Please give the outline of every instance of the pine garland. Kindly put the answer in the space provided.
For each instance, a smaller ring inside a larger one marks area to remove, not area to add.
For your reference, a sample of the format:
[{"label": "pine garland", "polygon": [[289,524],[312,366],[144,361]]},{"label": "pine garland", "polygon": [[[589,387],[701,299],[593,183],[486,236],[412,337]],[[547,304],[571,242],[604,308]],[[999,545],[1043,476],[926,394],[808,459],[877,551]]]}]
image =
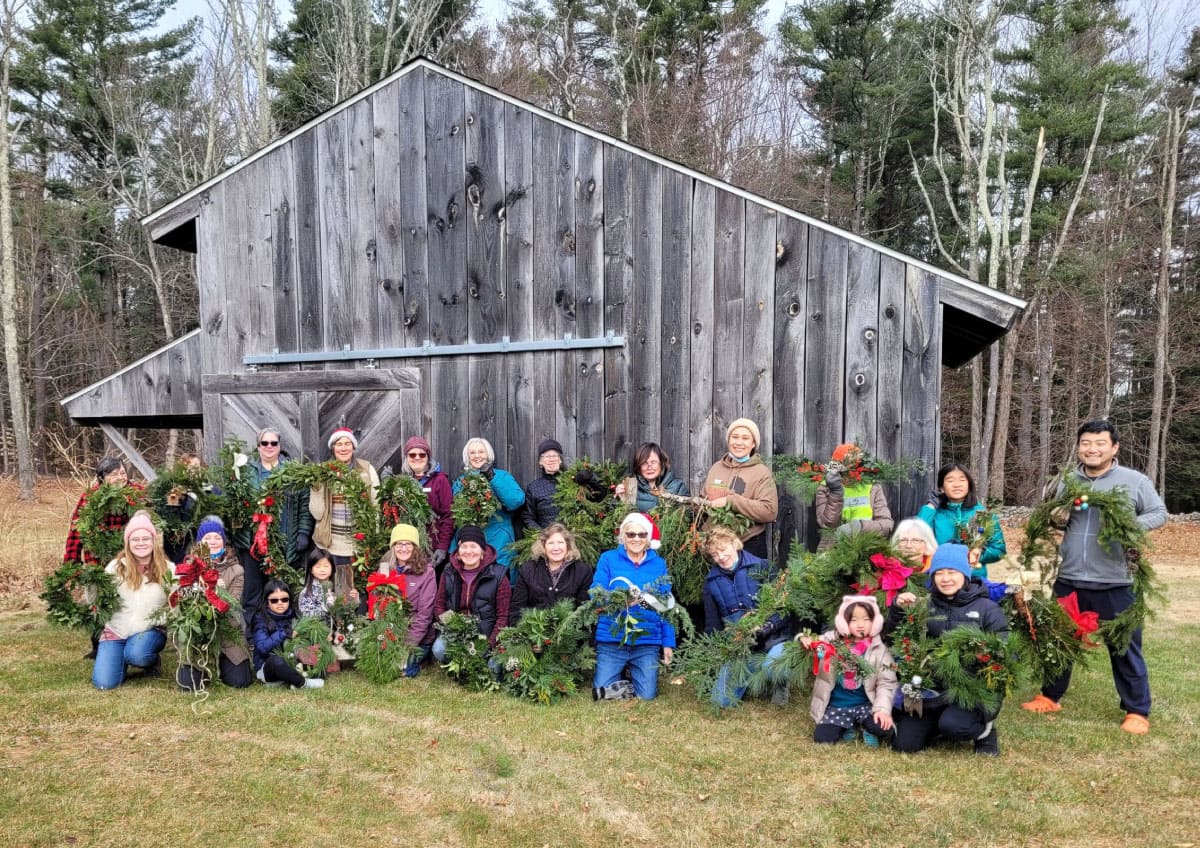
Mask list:
[{"label": "pine garland", "polygon": [[422,549],[429,553],[430,547],[428,528],[433,518],[433,510],[419,482],[409,474],[387,476],[380,484],[378,497],[381,520],[380,534],[389,537],[391,529],[399,524],[410,524],[418,529]]},{"label": "pine garland", "polygon": [[[775,480],[784,490],[807,505],[813,505],[816,493],[824,484],[828,473],[828,464],[801,455],[790,454],[775,454],[770,461]],[[901,484],[924,472],[925,466],[921,460],[903,459],[891,462],[869,453],[863,452],[860,459],[854,466],[845,468],[840,473],[846,485],[872,484]]]},{"label": "pine garland", "polygon": [[[1132,581],[1133,603],[1116,617],[1101,624],[1099,635],[1110,648],[1121,654],[1127,651],[1134,633],[1156,614],[1153,607],[1165,603],[1165,594],[1148,557],[1150,545],[1147,532],[1139,523],[1129,495],[1123,487],[1102,491],[1064,470],[1059,494],[1043,503],[1032,512],[1025,525],[1026,542],[1020,556],[1021,568],[1027,571],[1036,567],[1036,560],[1058,562],[1053,539],[1055,529],[1053,515],[1060,510],[1073,510],[1083,512],[1098,510],[1100,516],[1098,542],[1110,551],[1123,549]],[[1052,585],[1056,575],[1046,581]]]},{"label": "pine garland", "polygon": [[[209,514],[221,514],[222,498],[212,495],[206,472],[178,462],[173,467],[160,469],[157,476],[146,489],[147,500],[162,529],[164,539],[175,545],[179,544],[193,536],[201,520]],[[197,499],[188,519],[184,520],[178,508],[190,493],[194,494]]]},{"label": "pine garland", "polygon": [[336,658],[331,643],[331,630],[325,621],[316,617],[305,616],[295,620],[293,627],[293,636],[286,641],[282,648],[282,655],[287,661],[295,666],[307,677],[322,677]]},{"label": "pine garland", "polygon": [[451,511],[456,527],[471,525],[484,528],[500,507],[499,500],[492,490],[490,483],[484,476],[477,471],[472,470],[465,473],[460,480],[460,489],[453,497]]},{"label": "pine garland", "polygon": [[528,609],[515,625],[502,629],[498,637],[496,653],[503,665],[502,680],[505,691],[517,698],[543,704],[549,704],[574,694],[595,665],[595,654],[590,644],[590,631],[578,626],[578,620],[571,622],[573,601],[565,599],[549,609]]},{"label": "pine garland", "polygon": [[85,629],[94,633],[100,630],[118,609],[120,604],[115,577],[105,571],[104,566],[65,562],[59,568],[45,579],[44,591],[38,596],[48,604],[47,614],[51,622],[68,627]]},{"label": "pine garland", "polygon": [[145,490],[135,485],[118,486],[113,484],[103,484],[96,489],[87,493],[79,512],[76,528],[84,547],[101,565],[106,565],[122,552],[124,545],[123,527],[136,511],[148,508]]},{"label": "pine garland", "polygon": [[496,675],[488,665],[489,648],[488,637],[478,632],[478,618],[472,615],[457,613],[451,613],[436,625],[443,637],[446,645],[446,652],[442,667],[449,676],[472,691],[496,691],[501,688]]},{"label": "pine garland", "polygon": [[378,584],[374,589],[377,598],[376,617],[372,620],[361,622],[354,639],[356,659],[355,668],[373,683],[382,684],[391,683],[403,676],[406,667],[414,652],[414,648],[408,644],[407,639],[410,617],[408,604],[394,585],[388,584]]},{"label": "pine garland", "polygon": [[1021,591],[1007,594],[1000,604],[1010,622],[1009,650],[1029,667],[1029,673],[1038,686],[1050,683],[1074,665],[1087,661],[1091,655],[1086,642],[1075,635],[1076,626],[1069,615],[1055,599],[1039,594],[1033,594],[1027,598]]},{"label": "pine garland", "polygon": [[[567,527],[573,534],[583,562],[596,563],[602,552],[611,549],[620,523],[631,510],[614,495],[615,488],[625,477],[627,468],[624,464],[613,462],[596,462],[587,457],[582,457],[559,474],[553,500],[559,511],[557,521]],[[512,545],[516,563],[531,560],[531,549],[538,531],[528,530]]]},{"label": "pine garland", "polygon": [[660,555],[666,560],[675,596],[684,604],[697,604],[701,601],[704,579],[712,565],[704,550],[704,533],[715,527],[726,527],[739,537],[751,526],[751,520],[727,506],[717,508],[705,504],[685,503],[660,497],[658,505],[651,514],[661,533]]}]

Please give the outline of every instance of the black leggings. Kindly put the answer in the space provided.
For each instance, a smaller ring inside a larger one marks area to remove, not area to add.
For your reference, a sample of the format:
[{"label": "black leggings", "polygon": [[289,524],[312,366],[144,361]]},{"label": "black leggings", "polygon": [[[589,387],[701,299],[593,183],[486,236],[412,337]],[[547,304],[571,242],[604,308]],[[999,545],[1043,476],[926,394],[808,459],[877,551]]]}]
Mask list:
[{"label": "black leggings", "polygon": [[939,736],[951,741],[968,741],[977,739],[985,728],[988,720],[981,709],[966,710],[954,705],[938,708],[925,707],[921,716],[910,715],[901,711],[894,712],[896,734],[892,745],[896,751],[914,753],[927,747]]},{"label": "black leggings", "polygon": [[264,680],[269,683],[282,681],[292,687],[299,688],[304,687],[306,678],[282,657],[276,654],[271,654],[266,659],[262,667]]},{"label": "black leggings", "polygon": [[[218,668],[219,679],[223,684],[232,688],[247,688],[254,682],[254,674],[250,661],[246,660],[238,664],[233,663],[223,655],[219,656]],[[180,665],[177,671],[176,680],[181,689],[191,692],[196,691],[209,682],[209,675],[195,667],[187,665]]]},{"label": "black leggings", "polygon": [[[833,724],[818,723],[814,730],[814,742],[821,744],[833,744],[840,741],[846,729]],[[890,739],[894,730],[884,730],[875,720],[873,716],[869,716],[858,723],[864,732],[870,733],[885,740]]]}]

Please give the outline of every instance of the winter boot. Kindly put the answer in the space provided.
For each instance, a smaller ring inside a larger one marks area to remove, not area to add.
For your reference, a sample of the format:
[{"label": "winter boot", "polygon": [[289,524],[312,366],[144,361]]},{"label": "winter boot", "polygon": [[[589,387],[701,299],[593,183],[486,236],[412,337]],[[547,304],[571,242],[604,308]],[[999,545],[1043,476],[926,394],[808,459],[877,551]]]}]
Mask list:
[{"label": "winter boot", "polygon": [[985,727],[984,732],[974,741],[974,753],[985,756],[990,756],[995,757],[1000,755],[1000,751],[998,743],[998,733],[991,721]]}]

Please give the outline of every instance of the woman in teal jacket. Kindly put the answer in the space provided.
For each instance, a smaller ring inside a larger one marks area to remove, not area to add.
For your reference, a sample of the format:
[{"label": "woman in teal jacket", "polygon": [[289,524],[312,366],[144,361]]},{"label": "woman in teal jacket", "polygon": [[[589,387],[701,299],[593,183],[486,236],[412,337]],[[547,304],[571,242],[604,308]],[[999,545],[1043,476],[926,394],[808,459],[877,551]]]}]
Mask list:
[{"label": "woman in teal jacket", "polygon": [[930,526],[939,545],[948,543],[971,545],[969,556],[973,576],[987,579],[987,564],[1000,560],[1007,552],[1003,533],[997,520],[987,533],[983,546],[971,544],[971,519],[978,513],[987,511],[985,505],[979,502],[973,479],[964,464],[952,462],[939,469],[937,477],[937,490],[931,496],[930,502],[921,508],[917,516]]},{"label": "woman in teal jacket", "polygon": [[[516,570],[511,564],[512,553],[509,547],[514,540],[513,516],[525,502],[525,492],[509,472],[494,467],[495,453],[489,441],[483,438],[477,437],[468,440],[462,453],[464,472],[453,483],[452,490],[455,495],[461,491],[463,478],[469,472],[478,472],[486,478],[500,505],[483,529],[487,544],[496,550],[496,561],[508,570],[511,583],[515,582]],[[457,550],[457,539],[451,550]]]}]

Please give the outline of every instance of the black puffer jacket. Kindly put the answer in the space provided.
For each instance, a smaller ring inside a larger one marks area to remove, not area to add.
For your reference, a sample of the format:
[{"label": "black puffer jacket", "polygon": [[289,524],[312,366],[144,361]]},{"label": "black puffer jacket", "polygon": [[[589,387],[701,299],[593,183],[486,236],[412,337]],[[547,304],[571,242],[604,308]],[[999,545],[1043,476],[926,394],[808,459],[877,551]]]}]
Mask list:
[{"label": "black puffer jacket", "polygon": [[550,608],[563,599],[573,599],[575,607],[587,601],[594,574],[594,567],[577,560],[564,564],[557,586],[553,585],[548,566],[543,559],[527,561],[520,567],[516,583],[513,587],[511,605],[511,617],[515,622],[526,608]]},{"label": "black puffer jacket", "polygon": [[927,628],[929,635],[936,638],[958,627],[974,625],[985,632],[997,633],[1007,637],[1009,630],[1007,619],[1000,607],[990,599],[987,587],[977,578],[971,578],[956,595],[947,597],[935,590],[931,592]]},{"label": "black puffer jacket", "polygon": [[553,500],[557,490],[558,482],[561,471],[553,475],[547,475],[543,470],[537,478],[529,483],[525,490],[525,503],[522,513],[523,526],[528,529],[539,530],[556,521],[560,510]]}]

